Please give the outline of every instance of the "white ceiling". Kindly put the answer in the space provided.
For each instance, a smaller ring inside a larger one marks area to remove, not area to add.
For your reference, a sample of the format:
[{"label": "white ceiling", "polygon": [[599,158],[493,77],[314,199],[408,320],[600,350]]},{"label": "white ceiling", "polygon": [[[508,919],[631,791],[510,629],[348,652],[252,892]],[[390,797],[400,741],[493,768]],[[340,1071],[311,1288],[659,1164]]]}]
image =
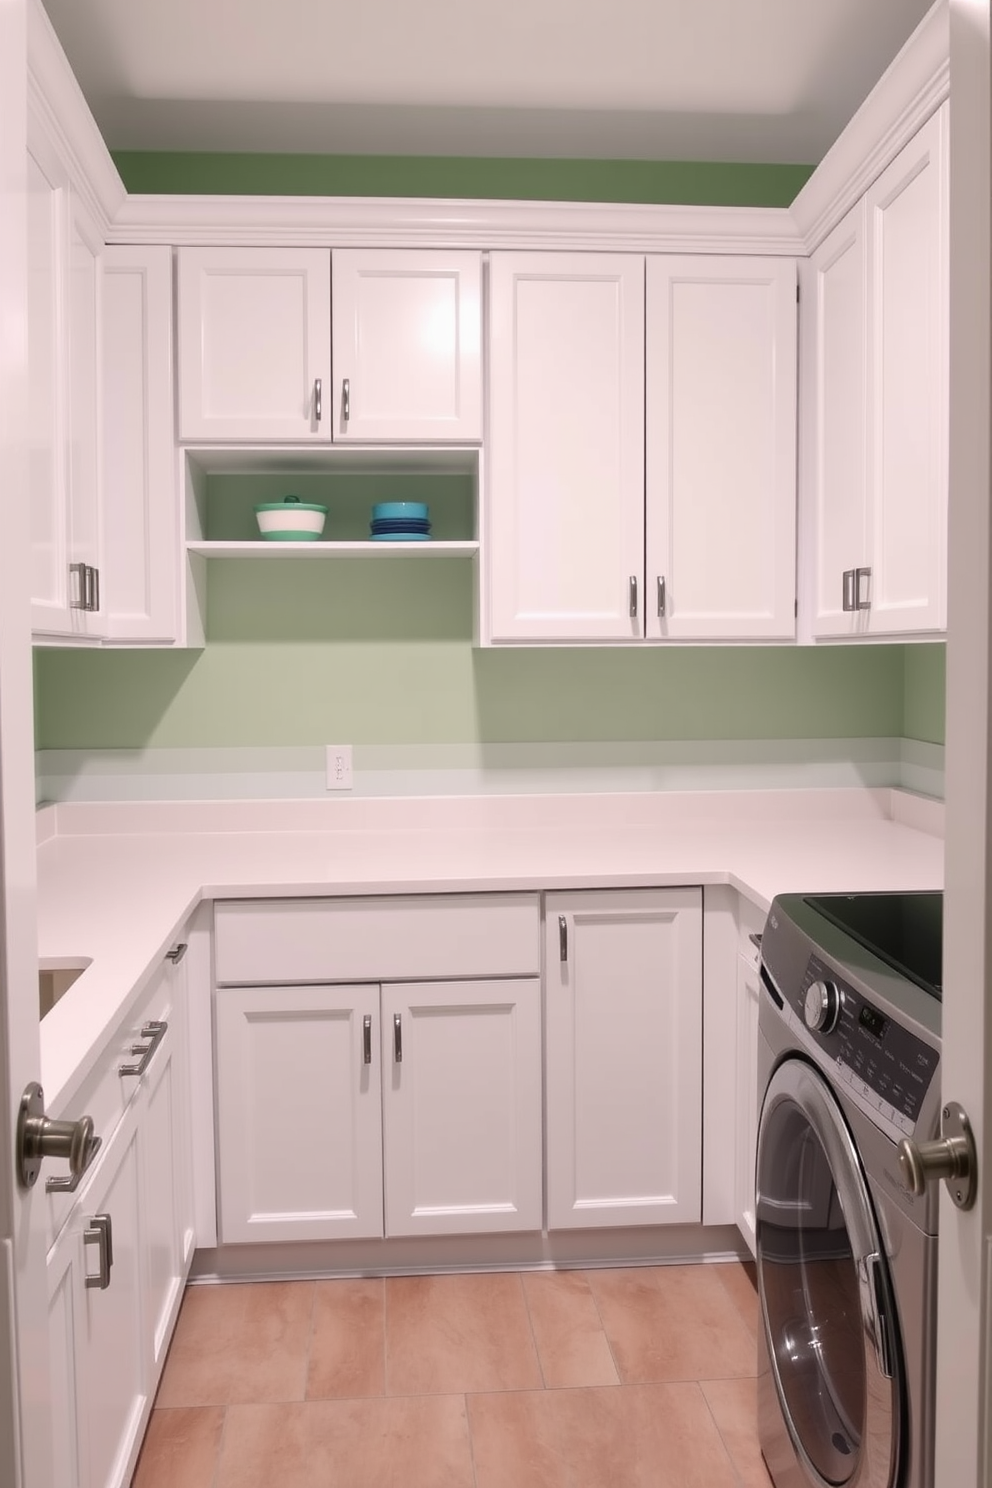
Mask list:
[{"label": "white ceiling", "polygon": [[818,162],[928,8],[928,0],[323,0],[321,0],[45,0],[45,6],[109,147],[131,149],[532,156]]}]

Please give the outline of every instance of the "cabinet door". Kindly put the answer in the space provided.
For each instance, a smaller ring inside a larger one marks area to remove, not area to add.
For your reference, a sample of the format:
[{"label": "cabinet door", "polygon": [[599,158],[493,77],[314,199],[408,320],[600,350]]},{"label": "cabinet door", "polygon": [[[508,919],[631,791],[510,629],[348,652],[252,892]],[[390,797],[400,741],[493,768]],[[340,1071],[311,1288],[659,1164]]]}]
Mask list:
[{"label": "cabinet door", "polygon": [[89,590],[89,607],[74,611],[75,632],[98,638],[104,634],[105,585],[102,581],[103,532],[98,455],[99,445],[99,395],[100,379],[99,332],[102,242],[83,207],[70,190],[67,288],[68,314],[68,516],[70,561],[85,564],[97,574]]},{"label": "cabinet door", "polygon": [[54,170],[48,171],[30,153],[27,160],[28,198],[28,493],[30,512],[32,583],[32,629],[38,633],[71,634],[72,624],[69,563],[67,437],[67,381],[62,349],[65,342],[65,304],[59,287],[65,256],[68,188],[62,184]]},{"label": "cabinet door", "polygon": [[804,380],[802,441],[803,503],[808,545],[804,566],[812,590],[811,629],[816,638],[856,634],[859,613],[845,608],[844,574],[868,563],[869,537],[866,528],[867,478],[867,221],[865,201],[854,207],[811,257],[803,276],[801,327]]},{"label": "cabinet door", "polygon": [[644,262],[639,256],[496,252],[490,263],[490,400],[488,512],[489,597],[488,638],[495,641],[561,640],[622,641],[643,636],[644,408]]},{"label": "cabinet door", "polygon": [[479,441],[482,437],[481,301],[482,266],[480,253],[335,250],[332,256],[333,437],[337,441]]},{"label": "cabinet door", "polygon": [[81,1453],[83,1425],[76,1383],[77,1317],[80,1305],[77,1299],[77,1289],[82,1285],[79,1274],[81,1262],[81,1241],[78,1233],[68,1231],[48,1253],[50,1391],[53,1458],[53,1488],[83,1488]]},{"label": "cabinet door", "polygon": [[162,994],[156,999],[155,1014],[168,1028],[149,1065],[137,1097],[140,1132],[142,1218],[141,1243],[143,1262],[144,1332],[150,1381],[158,1381],[186,1276],[191,1243],[189,1162],[186,1150],[188,1094],[185,1077],[186,1041],[184,967],[167,967],[162,974]]},{"label": "cabinet door", "polygon": [[758,957],[756,952],[753,957],[738,956],[737,995],[737,1096],[735,1116],[736,1216],[739,1229],[753,1255],[756,1247],[755,1230],[755,1162],[758,1108],[758,1024],[759,990]]},{"label": "cabinet door", "polygon": [[542,1229],[541,1007],[539,978],[387,986],[382,989],[382,1040],[386,1235],[403,1235],[535,1230]]},{"label": "cabinet door", "polygon": [[[84,1438],[80,1449],[84,1467],[80,1480],[89,1488],[125,1488],[136,1456],[146,1401],[139,1235],[140,1178],[136,1108],[133,1103],[122,1121],[70,1223],[70,1233],[77,1248],[78,1267],[75,1385]],[[85,1284],[99,1274],[96,1219],[110,1216],[112,1259],[107,1289]]]},{"label": "cabinet door", "polygon": [[378,987],[227,987],[216,994],[217,1126],[221,1243],[382,1236],[382,1181]]},{"label": "cabinet door", "polygon": [[646,632],[649,638],[727,640],[792,638],[795,633],[796,391],[796,265],[792,259],[650,256],[647,263],[646,512]]},{"label": "cabinet door", "polygon": [[172,250],[166,246],[109,247],[104,252],[102,292],[102,447],[106,634],[111,640],[171,642],[177,639],[179,569],[178,492],[174,432],[172,332]]},{"label": "cabinet door", "polygon": [[702,1091],[701,1087],[702,911],[700,890],[688,888],[547,895],[546,907],[548,1227],[557,1228],[699,1222],[701,1212]]},{"label": "cabinet door", "polygon": [[178,253],[178,333],[179,433],[181,440],[330,441],[330,254],[327,250],[277,249],[185,248]]},{"label": "cabinet door", "polygon": [[946,628],[946,534],[948,466],[948,293],[947,104],[921,130],[869,190],[867,202],[872,259],[869,306],[870,347],[869,351],[871,592],[867,627],[873,635]]}]

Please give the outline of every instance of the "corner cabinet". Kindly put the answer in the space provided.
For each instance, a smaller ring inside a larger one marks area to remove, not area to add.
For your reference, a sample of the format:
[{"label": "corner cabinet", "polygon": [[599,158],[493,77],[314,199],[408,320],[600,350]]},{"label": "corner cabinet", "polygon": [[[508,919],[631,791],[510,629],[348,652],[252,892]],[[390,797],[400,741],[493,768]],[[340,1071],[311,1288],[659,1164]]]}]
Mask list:
[{"label": "corner cabinet", "polygon": [[179,248],[178,257],[179,438],[189,442],[219,441],[321,443],[356,441],[472,442],[482,438],[481,309],[482,258],[480,253],[262,248]]},{"label": "corner cabinet", "polygon": [[702,1131],[702,897],[699,888],[549,894],[546,898],[547,1181],[548,1229],[699,1222],[701,1217]]},{"label": "corner cabinet", "polygon": [[796,264],[792,258],[495,253],[491,261],[490,437],[487,518],[488,640],[494,643],[538,641],[608,642],[793,639],[795,619]]},{"label": "corner cabinet", "polygon": [[816,639],[942,632],[946,627],[946,536],[948,480],[948,104],[943,104],[814,253],[803,270],[802,349],[805,388],[803,406],[803,503],[811,633]]}]

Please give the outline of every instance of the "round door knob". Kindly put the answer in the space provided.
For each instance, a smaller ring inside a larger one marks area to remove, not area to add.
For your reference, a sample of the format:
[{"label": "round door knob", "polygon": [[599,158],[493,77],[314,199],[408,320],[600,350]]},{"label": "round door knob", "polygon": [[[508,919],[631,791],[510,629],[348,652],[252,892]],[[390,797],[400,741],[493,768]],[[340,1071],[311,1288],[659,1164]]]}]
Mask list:
[{"label": "round door knob", "polygon": [[898,1156],[900,1179],[905,1190],[918,1198],[924,1194],[928,1182],[946,1181],[952,1199],[960,1209],[970,1208],[975,1196],[977,1155],[970,1124],[962,1108],[954,1101],[943,1107],[943,1135],[936,1140],[918,1144],[908,1137],[899,1143]]},{"label": "round door knob", "polygon": [[804,1017],[807,1027],[814,1031],[831,1032],[837,1024],[840,1011],[840,995],[836,984],[826,980],[818,980],[813,982],[807,990],[804,1003]]},{"label": "round door knob", "polygon": [[74,1121],[52,1120],[45,1115],[43,1091],[37,1083],[33,1082],[26,1087],[21,1100],[16,1137],[19,1177],[23,1187],[30,1188],[36,1182],[42,1160],[47,1157],[68,1160],[70,1178],[49,1180],[47,1188],[73,1192],[101,1145],[100,1139],[95,1137],[93,1119],[86,1114]]}]

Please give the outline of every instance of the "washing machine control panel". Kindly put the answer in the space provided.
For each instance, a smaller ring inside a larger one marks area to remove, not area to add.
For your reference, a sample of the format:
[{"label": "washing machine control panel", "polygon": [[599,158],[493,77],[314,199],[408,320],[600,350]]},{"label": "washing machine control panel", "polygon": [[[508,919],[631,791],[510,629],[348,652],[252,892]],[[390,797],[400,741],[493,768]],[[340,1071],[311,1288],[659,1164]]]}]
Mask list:
[{"label": "washing machine control panel", "polygon": [[939,1052],[894,1019],[884,1014],[815,954],[810,956],[802,985],[795,993],[792,1009],[819,1050],[831,1060],[833,1077],[841,1080],[867,1105],[905,1134],[913,1133],[925,1096],[939,1064]]}]

